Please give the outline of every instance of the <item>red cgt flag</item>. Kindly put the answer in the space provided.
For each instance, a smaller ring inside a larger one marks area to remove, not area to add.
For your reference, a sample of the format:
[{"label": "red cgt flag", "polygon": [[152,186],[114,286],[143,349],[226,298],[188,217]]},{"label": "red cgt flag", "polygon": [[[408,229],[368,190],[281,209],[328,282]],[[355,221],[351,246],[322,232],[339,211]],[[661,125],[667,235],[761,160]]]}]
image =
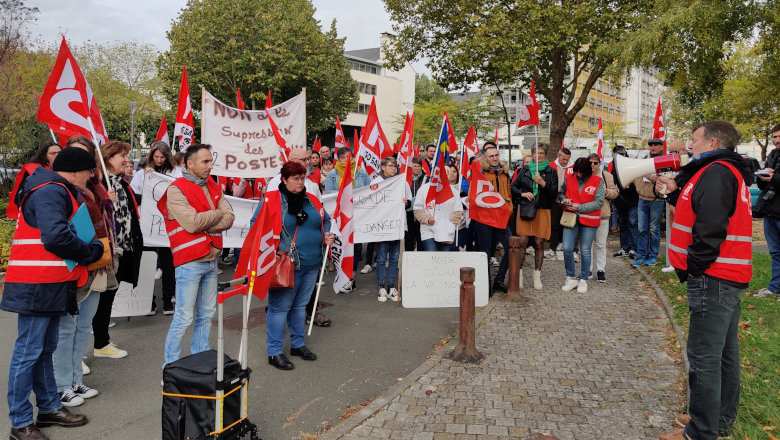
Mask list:
[{"label": "red cgt flag", "polygon": [[443,113],[446,121],[447,127],[447,132],[448,138],[447,140],[449,148],[448,154],[454,154],[458,150],[458,146],[455,135],[453,130],[452,125],[449,120],[445,110]]},{"label": "red cgt flag", "polygon": [[[354,210],[353,199],[352,176],[348,171],[341,181],[339,191],[336,200],[336,206],[330,231],[336,236],[334,242],[331,246],[331,256],[337,270],[333,286],[336,293],[340,292],[354,276],[353,266],[354,254],[354,227],[353,214]],[[348,163],[351,163],[351,154],[348,158]]]},{"label": "red cgt flag", "polygon": [[603,163],[604,156],[603,153],[604,148],[603,139],[603,133],[602,118],[599,118],[598,131],[598,138],[597,153]]},{"label": "red cgt flag", "polygon": [[170,142],[167,129],[167,123],[164,114],[155,138],[155,140],[164,142],[170,146]]},{"label": "red cgt flag", "polygon": [[183,67],[182,79],[180,88],[180,92],[177,111],[176,121],[174,129],[174,137],[178,139],[180,152],[186,152],[187,148],[194,143],[194,122],[191,102],[191,98],[189,90],[186,71],[186,67]]},{"label": "red cgt flag", "polygon": [[318,138],[318,136],[315,136],[315,140],[312,147],[312,151],[319,152],[321,148],[321,143]]},{"label": "red cgt flag", "polygon": [[380,125],[376,108],[375,98],[373,98],[366,121],[364,130],[362,131],[360,141],[360,147],[357,153],[360,159],[358,165],[359,167],[362,163],[371,178],[376,178],[379,174],[381,160],[393,154],[392,146],[388,141]]},{"label": "red cgt flag", "polygon": [[530,95],[526,100],[525,105],[519,118],[518,128],[529,125],[540,125],[539,116],[540,106],[537,101],[536,97],[534,80],[532,80]]},{"label": "red cgt flag", "polygon": [[511,210],[505,199],[498,193],[490,182],[483,175],[480,161],[473,161],[471,168],[471,176],[472,180],[469,189],[469,218],[483,224],[502,229],[506,228],[511,214]]},{"label": "red cgt flag", "polygon": [[237,108],[241,110],[245,110],[245,106],[241,96],[240,88],[237,88]]},{"label": "red cgt flag", "polygon": [[271,95],[271,91],[269,89],[265,106],[266,108],[270,108],[273,107]]},{"label": "red cgt flag", "polygon": [[269,288],[271,279],[269,271],[276,262],[276,251],[278,247],[281,234],[281,213],[278,208],[281,204],[280,191],[268,191],[266,195],[260,212],[254,224],[245,238],[240,257],[234,275],[234,279],[238,279],[244,276],[249,276],[249,282],[246,288],[261,300],[265,298]]},{"label": "red cgt flag", "polygon": [[666,136],[663,112],[661,102],[661,98],[659,97],[653,125],[653,131],[652,138],[661,139],[663,142],[663,154],[667,155]]},{"label": "red cgt flag", "polygon": [[334,149],[335,147],[334,156],[338,149],[344,148],[348,145],[346,145],[344,133],[338,117],[337,116],[335,142]]},{"label": "red cgt flag", "polygon": [[279,148],[281,156],[282,163],[287,163],[289,159],[289,154],[291,153],[291,149],[287,145],[285,139],[281,135],[277,125],[273,119],[271,115],[270,108],[266,108],[266,112],[270,123],[275,140]]}]

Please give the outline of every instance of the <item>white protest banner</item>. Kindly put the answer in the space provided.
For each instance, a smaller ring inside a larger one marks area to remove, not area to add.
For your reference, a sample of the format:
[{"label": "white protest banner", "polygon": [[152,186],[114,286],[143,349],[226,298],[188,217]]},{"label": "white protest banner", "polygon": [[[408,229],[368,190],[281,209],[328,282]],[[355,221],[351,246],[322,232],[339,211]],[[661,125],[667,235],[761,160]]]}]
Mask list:
[{"label": "white protest banner", "polygon": [[[113,318],[131,316],[138,316],[147,315],[151,309],[153,297],[155,280],[153,276],[139,276],[137,287],[133,288],[131,284],[123,281],[119,284],[112,307],[111,316]],[[156,270],[157,258],[157,254],[152,251],[144,251],[141,260],[139,273],[149,275],[153,274]]]},{"label": "white protest banner", "polygon": [[[354,212],[353,222],[354,226],[354,243],[367,243],[398,240],[404,238],[406,216],[403,200],[406,182],[404,176],[396,176],[380,183],[353,190]],[[323,207],[332,217],[335,210],[337,193],[323,195]]]},{"label": "white protest banner", "polygon": [[[282,165],[279,149],[274,137],[266,111],[262,110],[240,110],[224,104],[203,89],[202,108],[202,143],[211,145],[213,157],[213,174],[221,176],[252,178],[276,176]],[[273,118],[279,128],[280,133],[290,148],[306,148],[306,123],[305,92],[270,109]]]},{"label": "white protest banner", "polygon": [[[146,173],[144,177],[140,224],[144,239],[144,245],[148,247],[170,247],[163,218],[157,206],[157,202],[161,199],[174,179],[158,173]],[[225,198],[235,214],[235,220],[231,229],[223,232],[223,248],[241,248],[245,238],[249,231],[251,218],[260,201],[226,196]]]},{"label": "white protest banner", "polygon": [[401,268],[402,272],[402,305],[406,308],[427,308],[460,307],[460,267],[471,267],[475,269],[475,307],[482,307],[488,304],[489,298],[489,287],[487,254],[478,252],[404,252]]}]

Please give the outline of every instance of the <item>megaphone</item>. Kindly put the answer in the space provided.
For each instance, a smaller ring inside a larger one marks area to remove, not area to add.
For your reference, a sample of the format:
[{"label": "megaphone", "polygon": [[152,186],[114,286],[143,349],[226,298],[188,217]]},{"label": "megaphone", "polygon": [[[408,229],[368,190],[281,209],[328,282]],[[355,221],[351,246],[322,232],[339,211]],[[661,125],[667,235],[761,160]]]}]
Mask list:
[{"label": "megaphone", "polygon": [[627,157],[620,155],[615,155],[613,170],[613,175],[615,178],[616,184],[621,190],[638,178],[651,174],[655,174],[664,175],[670,177],[672,172],[679,172],[688,162],[688,155],[670,154],[646,159],[636,159]]}]

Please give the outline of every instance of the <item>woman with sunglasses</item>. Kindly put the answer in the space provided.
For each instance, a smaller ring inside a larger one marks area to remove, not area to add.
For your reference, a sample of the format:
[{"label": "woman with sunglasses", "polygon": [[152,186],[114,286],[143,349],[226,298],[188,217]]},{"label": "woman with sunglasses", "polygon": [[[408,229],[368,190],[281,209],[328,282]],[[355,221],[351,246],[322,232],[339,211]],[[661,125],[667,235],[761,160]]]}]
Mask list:
[{"label": "woman with sunglasses", "polygon": [[595,256],[592,266],[595,266],[597,275],[597,282],[606,283],[605,272],[606,260],[607,252],[606,243],[609,232],[609,221],[611,214],[611,209],[609,201],[616,199],[618,195],[618,190],[614,182],[613,176],[603,170],[602,162],[598,154],[592,153],[588,157],[594,176],[599,176],[603,181],[605,192],[605,201],[601,209],[600,224],[596,232],[594,241],[595,247]]}]

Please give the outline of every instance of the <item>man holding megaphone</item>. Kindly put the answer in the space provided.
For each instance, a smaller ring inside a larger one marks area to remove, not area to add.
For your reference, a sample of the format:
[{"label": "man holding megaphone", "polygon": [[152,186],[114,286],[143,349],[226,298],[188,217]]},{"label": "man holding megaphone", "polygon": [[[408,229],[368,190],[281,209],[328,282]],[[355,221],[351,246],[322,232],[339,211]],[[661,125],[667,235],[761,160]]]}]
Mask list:
[{"label": "man holding megaphone", "polygon": [[[740,296],[752,277],[752,223],[751,202],[748,185],[754,178],[735,149],[740,137],[739,132],[727,121],[712,121],[694,128],[689,149],[694,156],[675,179],[659,177],[655,187],[657,191],[668,195],[668,199],[676,208],[669,245],[669,259],[681,282],[686,282],[690,316],[687,352],[690,363],[689,380],[690,397],[689,406],[690,419],[683,430],[660,436],[659,440],[712,440],[729,435],[736,415],[740,389],[738,331],[740,312]],[[686,421],[687,417],[681,416],[677,419]]]}]

